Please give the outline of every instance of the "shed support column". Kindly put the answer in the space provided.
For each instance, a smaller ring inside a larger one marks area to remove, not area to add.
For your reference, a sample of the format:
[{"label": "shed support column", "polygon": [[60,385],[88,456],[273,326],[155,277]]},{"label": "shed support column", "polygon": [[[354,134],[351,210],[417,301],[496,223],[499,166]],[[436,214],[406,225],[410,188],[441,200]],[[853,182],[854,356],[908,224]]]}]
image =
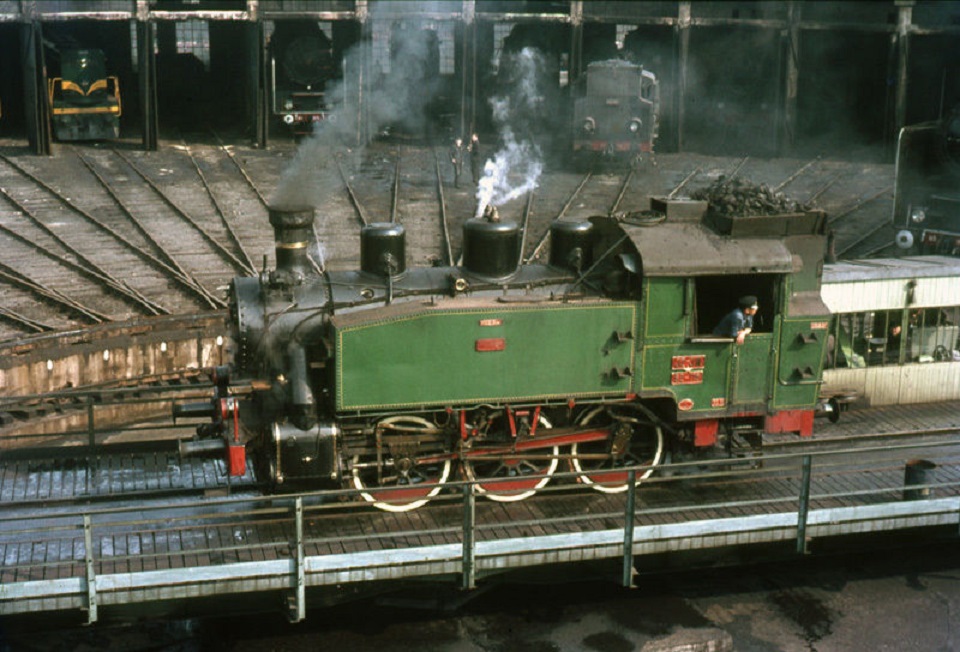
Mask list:
[{"label": "shed support column", "polygon": [[461,88],[459,129],[458,133],[469,139],[469,134],[477,131],[476,118],[477,75],[476,70],[476,37],[475,0],[463,0],[461,11],[462,21],[458,28],[460,48],[455,66],[461,77]]},{"label": "shed support column", "polygon": [[373,80],[373,32],[371,23],[369,19],[367,3],[362,0],[357,0],[355,12],[357,19],[360,23],[360,33],[359,53],[355,84],[356,88],[355,109],[357,113],[356,125],[357,123],[356,145],[368,144],[375,135],[370,131],[370,109],[367,105],[369,87]]},{"label": "shed support column", "polygon": [[571,88],[576,81],[583,74],[583,4],[582,0],[573,0],[570,6],[571,36],[571,47],[570,60],[568,66],[568,84]]},{"label": "shed support column", "polygon": [[691,19],[691,0],[680,0],[678,8],[678,20],[676,30],[677,52],[677,85],[675,101],[676,111],[676,140],[678,153],[684,151],[684,137],[685,105]]},{"label": "shed support column", "polygon": [[797,117],[798,83],[799,77],[799,30],[801,7],[797,2],[791,1],[788,6],[787,26],[784,45],[785,57],[783,112],[783,122],[782,127],[778,135],[780,139],[779,150],[780,155],[785,155],[792,150],[795,144]]},{"label": "shed support column", "polygon": [[21,25],[21,52],[24,70],[24,101],[29,143],[34,153],[40,155],[49,155],[51,151],[51,138],[50,107],[48,101],[46,85],[46,74],[43,50],[42,27],[40,23],[35,21]]},{"label": "shed support column", "polygon": [[269,89],[269,75],[263,24],[260,20],[247,24],[246,41],[246,48],[251,61],[255,61],[257,65],[249,67],[251,77],[248,81],[251,91],[249,100],[253,109],[250,116],[253,121],[254,147],[266,148],[268,144]]},{"label": "shed support column", "polygon": [[142,120],[142,144],[145,151],[156,151],[158,147],[158,109],[156,83],[156,60],[154,54],[156,40],[154,23],[140,19],[139,2],[138,9],[137,33],[140,105]]},{"label": "shed support column", "polygon": [[915,2],[902,0],[898,2],[898,18],[896,38],[897,42],[897,62],[893,132],[889,140],[895,148],[899,132],[906,124],[910,30],[912,23],[912,9]]}]

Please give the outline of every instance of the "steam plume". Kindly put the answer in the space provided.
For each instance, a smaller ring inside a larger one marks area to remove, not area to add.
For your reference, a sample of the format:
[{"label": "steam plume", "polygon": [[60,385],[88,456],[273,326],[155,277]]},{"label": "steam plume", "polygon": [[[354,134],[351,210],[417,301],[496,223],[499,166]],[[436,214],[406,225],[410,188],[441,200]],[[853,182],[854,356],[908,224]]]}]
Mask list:
[{"label": "steam plume", "polygon": [[499,206],[536,188],[543,169],[542,154],[539,146],[533,139],[537,124],[544,116],[544,95],[539,89],[544,80],[539,71],[547,69],[543,55],[538,50],[528,47],[513,55],[505,55],[501,65],[504,95],[492,98],[493,119],[497,127],[502,145],[499,151],[485,163],[483,176],[479,181],[477,195],[478,202],[476,215],[480,216],[488,206]]}]

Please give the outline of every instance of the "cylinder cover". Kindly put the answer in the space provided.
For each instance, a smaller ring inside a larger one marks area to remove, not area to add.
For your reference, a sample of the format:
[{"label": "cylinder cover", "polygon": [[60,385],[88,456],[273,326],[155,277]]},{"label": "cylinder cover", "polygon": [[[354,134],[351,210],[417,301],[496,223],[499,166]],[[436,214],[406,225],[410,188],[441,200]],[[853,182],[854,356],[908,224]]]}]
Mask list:
[{"label": "cylinder cover", "polygon": [[468,272],[481,276],[493,278],[502,278],[512,275],[516,270],[519,258],[520,232],[519,226],[512,222],[495,222],[480,218],[472,218],[465,222],[463,228],[463,263]]},{"label": "cylinder cover", "polygon": [[380,276],[397,276],[405,273],[405,230],[402,225],[394,223],[372,223],[363,227],[361,231],[361,267],[362,271]]},{"label": "cylinder cover", "polygon": [[554,266],[577,271],[587,270],[593,263],[593,242],[594,238],[593,225],[586,221],[570,221],[556,220],[550,225],[551,245],[549,263]]}]

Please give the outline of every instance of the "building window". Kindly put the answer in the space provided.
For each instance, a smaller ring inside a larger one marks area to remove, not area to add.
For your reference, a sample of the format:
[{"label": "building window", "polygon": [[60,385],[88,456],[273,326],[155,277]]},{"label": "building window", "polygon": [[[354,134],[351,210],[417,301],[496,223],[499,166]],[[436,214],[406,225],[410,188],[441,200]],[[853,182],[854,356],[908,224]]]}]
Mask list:
[{"label": "building window", "polygon": [[904,364],[960,360],[960,306],[899,310],[873,311],[835,315],[829,336],[826,366],[840,368],[860,368]]},{"label": "building window", "polygon": [[197,20],[189,20],[176,23],[177,54],[193,54],[204,64],[204,68],[209,72],[210,62],[210,51],[209,30],[207,21]]}]

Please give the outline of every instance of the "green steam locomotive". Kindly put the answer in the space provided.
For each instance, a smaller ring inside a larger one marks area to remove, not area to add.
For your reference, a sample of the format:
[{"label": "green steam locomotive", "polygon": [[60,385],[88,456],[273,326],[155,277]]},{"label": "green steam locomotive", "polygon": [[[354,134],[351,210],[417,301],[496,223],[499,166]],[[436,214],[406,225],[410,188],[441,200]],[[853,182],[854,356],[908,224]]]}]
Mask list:
[{"label": "green steam locomotive", "polygon": [[[765,432],[812,434],[830,317],[820,295],[826,219],[820,210],[770,216],[728,217],[711,214],[706,201],[654,199],[650,212],[553,223],[549,260],[542,264],[521,264],[519,226],[486,217],[465,221],[462,266],[407,268],[403,226],[371,223],[361,231],[361,269],[328,272],[311,260],[313,209],[278,205],[269,211],[276,238],[276,269],[233,281],[231,288],[232,386],[226,368],[217,369],[218,389],[210,405],[180,406],[178,415],[213,415],[182,453],[227,455],[232,473],[244,473],[248,451],[263,478],[275,485],[331,484],[351,487],[379,508],[397,512],[423,506],[456,477],[474,480],[480,494],[497,501],[522,500],[544,487],[558,470],[572,470],[583,484],[605,493],[627,490],[630,467],[641,481],[667,460],[756,453]],[[741,340],[714,330],[745,294],[757,301],[751,332]]]}]

